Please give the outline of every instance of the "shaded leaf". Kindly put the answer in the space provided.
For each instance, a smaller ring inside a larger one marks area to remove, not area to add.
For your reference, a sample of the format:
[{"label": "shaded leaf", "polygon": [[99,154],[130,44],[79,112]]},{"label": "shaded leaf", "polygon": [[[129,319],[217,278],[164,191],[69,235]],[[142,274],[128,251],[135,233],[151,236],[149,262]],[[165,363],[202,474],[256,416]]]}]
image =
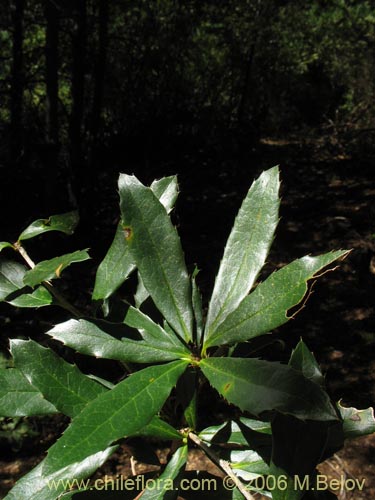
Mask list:
[{"label": "shaded leaf", "polygon": [[151,296],[155,304],[172,327],[185,341],[192,340],[193,316],[192,309],[190,280],[186,268],[179,238],[176,230],[163,207],[149,187],[145,187],[133,176],[121,174],[119,179],[120,203],[123,223],[128,232],[127,242],[140,273],[145,287]]},{"label": "shaded leaf", "polygon": [[197,267],[193,270],[192,279],[192,302],[195,322],[196,328],[196,340],[197,346],[200,346],[201,344],[203,329],[203,317],[202,300],[200,291],[196,282],[196,277],[199,271]]},{"label": "shaded leaf", "polygon": [[59,231],[68,235],[72,235],[79,221],[79,216],[78,211],[72,211],[66,213],[52,216],[47,219],[39,219],[30,224],[21,234],[18,239],[20,241],[32,238],[43,233],[54,231]]},{"label": "shaded leaf", "polygon": [[24,279],[24,285],[33,286],[45,281],[60,277],[62,271],[73,263],[81,262],[90,259],[87,250],[82,250],[71,253],[45,261],[40,262],[32,269],[26,272]]},{"label": "shaded leaf", "polygon": [[87,404],[80,414],[74,419],[63,435],[49,450],[43,469],[43,474],[49,474],[74,462],[82,460],[89,454],[93,454],[108,447],[111,443],[123,437],[131,435],[145,427],[160,410],[180,376],[188,364],[182,361],[176,361],[171,363],[146,368],[133,374],[118,384],[111,390],[99,395],[96,399]]},{"label": "shaded leaf", "polygon": [[104,387],[80,372],[76,366],[66,362],[51,350],[43,347],[31,340],[27,341],[15,339],[11,341],[11,351],[15,364],[22,372],[29,382],[39,390],[41,394],[57,408],[61,412],[71,417],[75,416],[84,408],[87,403],[100,394],[107,391]]},{"label": "shaded leaf", "polygon": [[148,344],[159,348],[164,345],[169,349],[174,349],[178,348],[179,352],[185,352],[185,354],[190,355],[190,351],[185,347],[177,336],[173,333],[165,331],[161,326],[156,323],[148,316],[139,310],[131,306],[130,305],[123,323],[129,326],[138,329],[144,339]]},{"label": "shaded leaf", "polygon": [[141,305],[146,301],[149,296],[149,294],[144,286],[142,279],[138,271],[137,276],[137,288],[134,297],[135,304],[138,309],[140,309]]},{"label": "shaded leaf", "polygon": [[329,420],[337,420],[336,414],[326,393],[317,385],[289,366],[267,361],[255,359],[227,358],[206,358],[201,360],[200,365],[203,372],[213,387],[231,403],[235,404],[242,410],[258,415],[266,411],[277,410],[283,413],[294,415],[302,419]]},{"label": "shaded leaf", "polygon": [[343,431],[346,438],[353,438],[374,433],[375,431],[375,426],[374,411],[371,407],[367,409],[359,410],[353,407],[346,408],[342,406],[339,401],[337,404],[338,409],[343,420]]},{"label": "shaded leaf", "polygon": [[315,257],[307,256],[297,260],[275,272],[262,283],[248,296],[243,300],[237,309],[226,318],[205,342],[205,348],[226,343],[230,344],[247,340],[266,333],[275,328],[287,322],[291,317],[287,315],[288,310],[300,303],[307,292],[307,281],[315,277],[317,273],[337,259],[345,257],[349,252],[340,250]]},{"label": "shaded leaf", "polygon": [[142,500],[159,500],[173,498],[177,498],[178,481],[177,479],[181,472],[185,468],[188,452],[187,446],[182,446],[177,449],[168,463],[165,469],[158,479],[160,485],[157,489],[153,488],[146,488],[141,496]]},{"label": "shaded leaf", "polygon": [[[126,243],[124,228],[120,222],[117,227],[114,239],[106,255],[97,270],[93,295],[93,300],[103,300],[108,298],[120,287],[135,268],[136,266],[133,258]],[[168,212],[172,209],[178,194],[178,188],[176,176],[171,176],[153,182],[151,188],[160,201]],[[136,303],[137,307],[141,306]]]},{"label": "shaded leaf", "polygon": [[[186,357],[186,350],[181,346],[168,345],[161,343],[151,345],[142,340],[132,340],[124,337],[120,340],[110,335],[96,325],[93,321],[73,319],[55,326],[54,328],[47,332],[48,335],[83,354],[108,359],[138,363],[143,363],[167,361]],[[104,322],[100,323],[104,326]]]},{"label": "shaded leaf", "polygon": [[149,424],[148,424],[140,430],[131,435],[134,436],[148,436],[164,440],[174,440],[182,438],[181,434],[173,427],[159,417],[154,416]]},{"label": "shaded leaf", "polygon": [[306,378],[308,378],[318,384],[324,386],[324,378],[320,369],[319,365],[316,360],[313,354],[309,350],[303,340],[301,339],[292,353],[291,357],[289,361],[289,365],[295,369],[301,371]]},{"label": "shaded leaf", "polygon": [[56,413],[57,409],[48,401],[44,398],[42,393],[27,380],[20,370],[13,368],[0,370],[0,416],[11,417],[43,415]]},{"label": "shaded leaf", "polygon": [[267,257],[278,221],[279,200],[278,193],[280,184],[278,166],[261,173],[260,177],[252,184],[235,220],[234,225],[226,245],[224,253],[216,279],[208,311],[205,336],[208,341],[211,336],[230,313],[236,310],[242,300],[250,291]]},{"label": "shaded leaf", "polygon": [[116,449],[116,445],[105,450],[86,457],[80,462],[73,463],[61,469],[55,471],[50,474],[45,474],[44,467],[46,459],[19,480],[10,492],[6,496],[3,500],[24,500],[28,499],[39,500],[56,500],[67,488],[67,481],[73,482],[73,486],[77,486],[77,482],[93,474],[113,453]]},{"label": "shaded leaf", "polygon": [[26,267],[16,262],[5,260],[0,260],[0,301],[5,301],[17,307],[40,307],[50,305],[53,300],[51,294],[43,287],[39,287],[31,293],[27,293],[28,289],[24,287],[23,279],[27,271]]}]

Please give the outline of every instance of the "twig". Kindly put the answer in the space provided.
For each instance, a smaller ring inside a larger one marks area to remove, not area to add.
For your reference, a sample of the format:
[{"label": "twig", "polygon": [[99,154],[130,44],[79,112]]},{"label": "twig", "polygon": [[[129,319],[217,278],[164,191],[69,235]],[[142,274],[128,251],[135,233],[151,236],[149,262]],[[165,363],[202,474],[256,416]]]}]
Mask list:
[{"label": "twig", "polygon": [[217,464],[231,479],[235,485],[242,494],[247,500],[255,500],[254,496],[252,496],[240,479],[236,475],[233,471],[230,465],[227,461],[220,459],[200,438],[195,434],[189,431],[188,437],[207,454],[215,464]]},{"label": "twig", "polygon": [[[42,284],[51,294],[55,299],[57,304],[71,313],[74,317],[80,317],[84,315],[71,304],[55,289],[51,283],[47,281],[43,281]],[[13,245],[14,249],[18,252],[29,266],[32,270],[35,266],[35,264],[19,241]]]}]

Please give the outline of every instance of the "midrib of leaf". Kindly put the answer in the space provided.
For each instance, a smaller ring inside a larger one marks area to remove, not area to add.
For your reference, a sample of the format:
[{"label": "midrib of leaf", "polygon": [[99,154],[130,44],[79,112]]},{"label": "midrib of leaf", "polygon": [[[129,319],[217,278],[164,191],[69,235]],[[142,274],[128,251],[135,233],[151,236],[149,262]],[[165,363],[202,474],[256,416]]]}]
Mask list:
[{"label": "midrib of leaf", "polygon": [[[240,380],[242,380],[249,384],[251,384],[259,388],[264,388],[265,384],[262,385],[258,383],[252,382],[245,378],[237,375],[229,375],[230,377],[234,377]],[[307,404],[308,409],[309,408],[311,407],[311,403],[309,399],[305,399],[302,395],[298,394],[297,395],[293,395],[293,397]],[[218,368],[211,365],[210,369],[217,372],[222,374],[228,376],[228,372]],[[284,391],[279,389],[276,389],[273,387],[270,389],[282,395],[289,396],[290,396],[290,393]],[[295,371],[298,375],[302,375],[298,371],[293,369],[294,368],[290,368],[290,369]],[[277,365],[281,366],[285,365],[279,364]],[[303,377],[307,380],[310,380],[305,377]],[[225,398],[225,396],[223,393],[223,397]],[[314,382],[309,381],[312,383]]]},{"label": "midrib of leaf", "polygon": [[[113,426],[113,418],[123,411],[125,407],[132,403],[134,406],[136,415],[139,415],[138,405],[136,401],[145,393],[149,395],[152,400],[154,395],[149,391],[149,384],[142,389],[133,396],[126,400],[126,402],[117,410],[112,413],[110,419],[102,422],[99,426],[95,427],[90,434],[86,435],[84,441],[89,441],[89,439],[101,429],[107,427],[109,424],[113,430],[115,430]],[[153,381],[153,383],[160,379],[165,377],[167,374],[175,369],[175,365],[164,372],[158,378]],[[77,443],[71,447],[71,451],[76,449],[82,447],[82,443]],[[153,414],[148,422],[149,423],[154,416]],[[96,398],[89,401],[94,402]],[[172,362],[174,365],[176,364]],[[48,461],[48,454],[47,459]]]},{"label": "midrib of leaf", "polygon": [[[230,291],[222,305],[219,310],[214,321],[210,324],[209,330],[207,334],[207,340],[210,336],[210,333],[215,330],[216,326],[219,321],[223,311],[227,305],[234,292],[236,284],[238,280],[247,257],[250,252],[250,246],[252,242],[254,237],[255,229],[258,225],[259,220],[259,216],[261,212],[260,208],[252,225],[251,235],[247,245],[247,249],[244,254],[241,263],[237,272]],[[220,322],[222,323],[227,318],[225,318]],[[265,207],[263,204],[261,208]],[[239,217],[239,213],[236,219]],[[255,281],[256,276],[254,276]],[[232,312],[231,311],[228,315]]]},{"label": "midrib of leaf", "polygon": [[[186,326],[182,316],[176,302],[171,288],[165,273],[164,268],[162,264],[162,260],[161,256],[159,252],[159,248],[156,244],[149,230],[148,226],[145,222],[142,211],[138,207],[137,201],[132,194],[130,190],[128,191],[134,202],[134,206],[139,214],[146,231],[156,251],[157,258],[159,263],[159,268],[161,269],[163,278],[169,294],[175,307],[178,317],[179,321],[184,333],[186,338],[188,339],[190,338],[190,334]],[[172,226],[173,230],[176,231],[176,229]],[[156,197],[154,193],[152,194]]]}]

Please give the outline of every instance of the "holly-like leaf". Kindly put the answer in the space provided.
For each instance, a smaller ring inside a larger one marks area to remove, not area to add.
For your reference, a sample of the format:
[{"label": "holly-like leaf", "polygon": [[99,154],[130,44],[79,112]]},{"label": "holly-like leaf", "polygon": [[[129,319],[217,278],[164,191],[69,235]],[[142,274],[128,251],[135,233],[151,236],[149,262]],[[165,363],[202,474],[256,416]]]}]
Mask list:
[{"label": "holly-like leaf", "polygon": [[375,432],[375,428],[374,409],[371,407],[366,409],[360,410],[353,407],[346,408],[342,406],[339,401],[337,405],[338,409],[343,420],[343,430],[345,438],[353,438],[357,437],[371,434]]},{"label": "holly-like leaf", "polygon": [[39,219],[30,224],[21,234],[18,239],[20,241],[29,239],[41,234],[52,231],[57,231],[62,232],[68,235],[72,235],[79,221],[79,216],[78,211],[71,211],[66,213],[52,216],[46,219]]},{"label": "holly-like leaf", "polygon": [[82,461],[89,455],[94,454],[106,448],[115,441],[123,437],[131,435],[145,427],[160,410],[175,384],[187,366],[187,362],[181,361],[176,361],[170,363],[146,368],[133,374],[118,384],[111,390],[105,392],[86,405],[79,415],[75,418],[59,440],[50,448],[43,469],[43,474],[50,474],[72,463]]},{"label": "holly-like leaf", "polygon": [[53,300],[51,294],[43,287],[37,287],[31,294],[26,291],[31,289],[28,289],[24,286],[23,279],[27,271],[26,267],[16,262],[6,260],[2,260],[0,263],[0,301],[5,301],[17,307],[36,307],[36,308],[52,304]]},{"label": "holly-like leaf", "polygon": [[[135,268],[136,264],[126,244],[126,236],[123,225],[120,221],[117,227],[114,239],[105,257],[99,266],[96,275],[95,284],[93,294],[93,300],[103,300],[108,298],[120,287]],[[170,176],[153,182],[150,187],[164,207],[168,214],[172,209],[178,194],[177,176]]]},{"label": "holly-like leaf", "polygon": [[250,291],[267,257],[278,221],[279,199],[278,194],[280,182],[278,168],[275,167],[262,173],[260,177],[253,183],[244,200],[237,216],[226,246],[217,276],[208,311],[205,336],[208,341],[220,325],[230,313],[236,310],[242,300]]},{"label": "holly-like leaf", "polygon": [[331,404],[327,394],[318,385],[306,378],[299,372],[288,366],[273,362],[255,359],[227,358],[210,357],[201,360],[200,367],[212,386],[231,403],[237,405],[241,410],[249,412],[257,416],[266,411],[276,410],[280,412],[292,415],[302,419],[323,420],[337,420],[337,415]]},{"label": "holly-like leaf", "polygon": [[180,241],[176,230],[167,214],[165,209],[150,188],[145,187],[133,176],[121,174],[119,180],[120,202],[123,224],[127,235],[126,240],[141,275],[145,287],[151,296],[155,304],[172,327],[184,340],[188,341],[192,340],[193,320],[190,279],[187,272]]},{"label": "holly-like leaf", "polygon": [[51,403],[44,398],[42,393],[30,383],[20,370],[13,368],[0,370],[0,416],[7,417],[13,417],[28,416],[52,414],[58,411]]},{"label": "holly-like leaf", "polygon": [[319,366],[313,354],[309,350],[306,345],[301,339],[293,351],[289,361],[289,365],[295,369],[301,371],[306,378],[308,378],[318,384],[324,386],[324,378],[321,371]]},{"label": "holly-like leaf", "polygon": [[51,350],[43,347],[31,340],[27,341],[15,339],[11,341],[11,351],[15,364],[31,384],[38,389],[45,399],[52,403],[57,409],[66,415],[73,417],[79,413],[89,401],[106,391],[104,387],[80,372],[78,368],[74,365],[69,364]]},{"label": "holly-like leaf", "polygon": [[188,356],[185,346],[165,343],[156,341],[151,344],[143,340],[134,340],[124,337],[120,340],[105,332],[104,327],[106,326],[105,322],[100,323],[103,327],[103,329],[98,326],[93,321],[73,319],[57,325],[47,333],[48,335],[81,353],[92,356],[128,362],[141,363],[147,363],[173,360]]},{"label": "holly-like leaf", "polygon": [[5,496],[4,500],[26,500],[30,499],[37,500],[56,500],[70,486],[75,487],[79,486],[81,480],[93,474],[113,453],[116,449],[115,445],[92,455],[86,456],[82,461],[70,464],[66,467],[57,470],[49,474],[45,474],[44,467],[46,459],[19,480],[9,493]]},{"label": "holly-like leaf", "polygon": [[63,270],[72,264],[84,261],[91,259],[86,250],[78,251],[48,260],[40,262],[31,270],[27,271],[24,277],[24,285],[33,287],[38,284],[55,278],[59,278]]},{"label": "holly-like leaf", "polygon": [[155,490],[155,488],[146,488],[141,496],[142,500],[162,500],[167,497],[165,495],[172,490],[178,490],[178,477],[185,467],[187,461],[188,449],[186,445],[177,449],[168,463],[165,469],[158,479],[161,486]]},{"label": "holly-like leaf", "polygon": [[244,299],[236,310],[229,315],[205,341],[205,348],[212,346],[224,344],[230,344],[244,341],[266,333],[275,328],[287,322],[292,317],[287,314],[288,310],[300,303],[306,294],[307,290],[307,282],[313,278],[323,269],[338,259],[346,256],[349,252],[340,250],[321,255],[316,257],[306,256],[293,262],[272,274],[263,282],[248,296]]}]

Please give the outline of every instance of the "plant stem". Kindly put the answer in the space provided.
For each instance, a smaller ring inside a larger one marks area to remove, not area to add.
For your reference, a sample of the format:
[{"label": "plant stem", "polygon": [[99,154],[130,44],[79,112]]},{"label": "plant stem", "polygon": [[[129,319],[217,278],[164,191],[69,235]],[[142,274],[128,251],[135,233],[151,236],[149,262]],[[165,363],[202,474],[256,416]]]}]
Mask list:
[{"label": "plant stem", "polygon": [[242,494],[247,500],[255,500],[254,496],[247,490],[245,486],[242,482],[236,475],[233,471],[230,465],[227,461],[220,459],[201,439],[195,434],[189,431],[188,437],[207,454],[215,464],[217,464],[231,479],[235,485]]},{"label": "plant stem", "polygon": [[[45,281],[41,283],[51,294],[55,299],[57,304],[71,313],[74,317],[81,317],[84,315],[65,299],[53,286],[49,281]],[[12,246],[15,248],[32,270],[35,266],[35,264],[19,241]]]}]

